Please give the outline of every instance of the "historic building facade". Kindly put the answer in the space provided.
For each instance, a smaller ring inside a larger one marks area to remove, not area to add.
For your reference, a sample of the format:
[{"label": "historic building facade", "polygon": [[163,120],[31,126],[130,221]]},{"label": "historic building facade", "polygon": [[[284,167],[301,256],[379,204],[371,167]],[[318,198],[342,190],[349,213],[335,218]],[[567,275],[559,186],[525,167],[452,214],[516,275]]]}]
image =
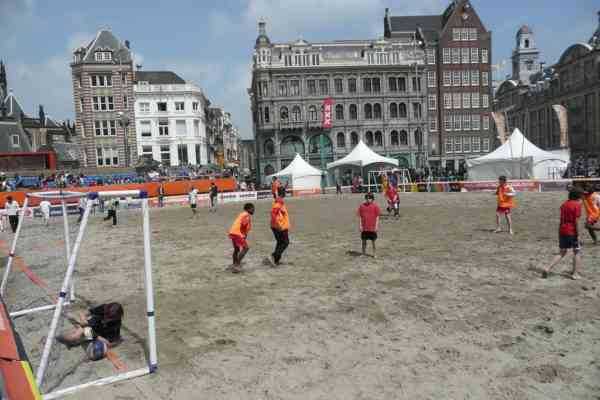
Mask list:
[{"label": "historic building facade", "polygon": [[134,165],[137,160],[137,151],[134,109],[134,68],[128,41],[122,43],[108,30],[100,30],[91,43],[75,50],[71,65],[77,135],[81,137],[83,149],[81,163],[85,167],[125,167]]},{"label": "historic building facade", "polygon": [[[438,82],[425,72],[424,53],[414,40],[406,41],[379,40],[373,41],[341,41],[310,43],[304,40],[288,43],[272,43],[266,33],[266,23],[260,22],[255,47],[251,89],[249,91],[253,116],[253,126],[256,143],[257,174],[259,180],[287,166],[298,152],[312,165],[325,169],[327,163],[346,156],[361,139],[380,154],[398,158],[402,166],[423,167],[427,164],[428,144],[427,108],[437,110],[437,99],[427,99],[427,86],[434,86]],[[326,102],[331,108],[331,124],[324,124],[323,110]]]},{"label": "historic building facade", "polygon": [[[514,63],[512,78],[503,82],[498,89],[494,103],[495,116],[499,122],[497,125],[498,135],[502,138],[515,128],[519,128],[529,140],[544,149],[550,150],[569,146],[572,157],[583,156],[600,159],[600,21],[598,28],[587,43],[577,43],[570,46],[564,51],[558,62],[551,67],[541,68],[537,56],[527,60],[528,65],[532,65],[533,73],[519,63]],[[513,54],[520,54],[526,36],[534,44],[533,31],[528,27],[522,27],[517,34],[517,47]]]},{"label": "historic building facade", "polygon": [[204,165],[208,163],[208,144],[206,132],[206,117],[205,112],[209,103],[200,88],[191,82],[187,82],[173,72],[167,71],[135,71],[135,130],[137,134],[137,146],[138,156],[153,159],[160,162],[165,166],[196,165]]},{"label": "historic building facade", "polygon": [[434,109],[429,108],[430,141],[430,165],[455,170],[469,158],[479,156],[489,152],[493,136],[490,122],[492,91],[491,66],[492,54],[492,34],[485,27],[474,8],[468,0],[454,0],[441,15],[417,16],[390,16],[387,10],[384,19],[384,36],[389,40],[407,41],[416,36],[418,40],[422,40],[425,46],[428,74],[436,80],[436,84],[429,87],[429,96],[434,97],[438,107]]}]

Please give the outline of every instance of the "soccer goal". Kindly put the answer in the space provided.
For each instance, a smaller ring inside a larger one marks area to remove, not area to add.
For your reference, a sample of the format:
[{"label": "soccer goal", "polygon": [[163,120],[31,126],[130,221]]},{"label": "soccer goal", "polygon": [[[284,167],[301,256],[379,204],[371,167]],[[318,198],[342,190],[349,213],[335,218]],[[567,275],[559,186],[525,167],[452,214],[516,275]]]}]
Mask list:
[{"label": "soccer goal", "polygon": [[410,191],[410,185],[412,181],[409,169],[384,169],[382,170],[373,170],[368,172],[368,186],[370,191],[378,191],[384,176],[387,177],[389,184],[397,186],[399,190],[405,192]]},{"label": "soccer goal", "polygon": [[[19,221],[10,246],[0,288],[0,295],[4,300],[14,327],[21,339],[35,373],[35,380],[45,399],[55,399],[88,387],[108,384],[141,376],[155,372],[157,368],[157,352],[153,290],[149,209],[145,192],[130,191],[87,193],[60,191],[28,193],[19,212]],[[82,335],[82,342],[68,347],[56,341],[57,336],[77,328],[81,322],[76,313],[92,309],[111,301],[118,302],[124,310],[120,339],[112,346],[103,348],[101,360],[91,361],[90,346]],[[128,197],[125,223],[116,229],[91,213],[97,198],[107,202]],[[31,216],[36,205],[43,200],[53,203],[53,211],[62,216],[60,224],[54,217],[47,223]],[[136,204],[141,208],[142,224],[136,221],[141,213],[130,204]],[[94,218],[98,219],[92,224],[88,223]]]}]

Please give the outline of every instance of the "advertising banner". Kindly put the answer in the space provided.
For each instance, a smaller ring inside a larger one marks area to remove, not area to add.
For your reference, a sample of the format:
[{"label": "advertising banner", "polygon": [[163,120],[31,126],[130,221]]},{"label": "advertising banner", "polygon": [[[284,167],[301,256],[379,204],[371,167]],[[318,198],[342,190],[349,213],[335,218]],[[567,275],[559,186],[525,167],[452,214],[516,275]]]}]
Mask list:
[{"label": "advertising banner", "polygon": [[[58,216],[62,216],[63,214],[61,205],[52,205],[50,208],[50,217]],[[65,207],[67,207],[67,215],[75,215],[79,214],[78,205],[74,204],[69,204]],[[39,207],[33,209],[33,217],[43,217]],[[31,211],[32,209],[27,210]]]},{"label": "advertising banner", "polygon": [[323,102],[323,115],[322,128],[325,129],[331,129],[332,125],[332,115],[333,99],[331,98],[326,98]]},{"label": "advertising banner", "polygon": [[266,190],[264,191],[258,191],[257,194],[257,200],[261,200],[266,199],[273,198],[271,191]]},{"label": "advertising banner", "polygon": [[[495,191],[497,187],[498,183],[494,181],[477,182],[475,181],[471,182],[463,182],[463,186],[464,190],[468,192],[477,191]],[[509,184],[518,192],[535,192],[539,191],[539,183],[536,181],[529,181],[509,181]]]}]

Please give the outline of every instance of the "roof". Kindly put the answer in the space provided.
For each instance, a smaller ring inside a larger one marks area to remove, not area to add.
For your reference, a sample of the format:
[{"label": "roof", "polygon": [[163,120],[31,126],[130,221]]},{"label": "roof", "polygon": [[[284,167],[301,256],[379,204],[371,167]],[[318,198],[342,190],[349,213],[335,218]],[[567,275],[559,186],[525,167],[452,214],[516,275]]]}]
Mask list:
[{"label": "roof", "polygon": [[272,176],[292,176],[292,179],[304,177],[309,176],[322,176],[322,171],[312,166],[308,163],[297,153],[296,153],[295,157],[291,163],[287,167],[280,171],[272,175],[268,176],[268,178]]},{"label": "roof", "polygon": [[86,52],[82,62],[91,62],[96,63],[94,56],[95,51],[109,50],[113,52],[113,60],[110,62],[115,62],[128,63],[132,61],[130,50],[114,36],[112,32],[108,30],[100,30],[95,38],[86,48]]},{"label": "roof", "polygon": [[[13,122],[3,121],[0,124],[0,152],[8,153],[17,152],[27,152],[31,151],[31,147],[29,141],[29,139],[16,121]],[[15,147],[12,144],[11,139],[11,135],[19,135],[19,145]]]},{"label": "roof", "polygon": [[390,18],[391,31],[392,35],[396,33],[412,33],[416,31],[417,27],[420,27],[427,41],[437,40],[442,29],[443,28],[442,17],[438,15],[427,15],[423,16],[395,16]]},{"label": "roof", "polygon": [[525,25],[524,25],[518,30],[517,35],[525,34],[529,34],[533,33],[529,26]]},{"label": "roof", "polygon": [[169,71],[136,71],[135,75],[136,77],[136,81],[140,82],[144,81],[150,84],[183,84],[187,83],[180,77],[176,73]]},{"label": "roof", "polygon": [[20,104],[16,98],[11,92],[5,100],[4,100],[6,108],[6,112],[8,117],[16,118],[20,118],[21,113],[25,114],[24,113],[23,110]]},{"label": "roof", "polygon": [[382,156],[372,150],[361,140],[359,142],[350,153],[341,159],[327,164],[327,169],[335,168],[344,165],[353,165],[363,167],[373,164],[389,164],[399,166],[399,160],[395,159]]}]

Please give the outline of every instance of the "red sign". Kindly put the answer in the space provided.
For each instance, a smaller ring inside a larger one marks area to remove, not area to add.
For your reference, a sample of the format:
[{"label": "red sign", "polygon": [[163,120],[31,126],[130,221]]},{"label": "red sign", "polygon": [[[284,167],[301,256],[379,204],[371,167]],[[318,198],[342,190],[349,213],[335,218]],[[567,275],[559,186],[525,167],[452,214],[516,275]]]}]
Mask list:
[{"label": "red sign", "polygon": [[332,125],[332,115],[333,99],[331,98],[326,98],[323,103],[323,115],[322,128],[325,129],[331,129]]}]

